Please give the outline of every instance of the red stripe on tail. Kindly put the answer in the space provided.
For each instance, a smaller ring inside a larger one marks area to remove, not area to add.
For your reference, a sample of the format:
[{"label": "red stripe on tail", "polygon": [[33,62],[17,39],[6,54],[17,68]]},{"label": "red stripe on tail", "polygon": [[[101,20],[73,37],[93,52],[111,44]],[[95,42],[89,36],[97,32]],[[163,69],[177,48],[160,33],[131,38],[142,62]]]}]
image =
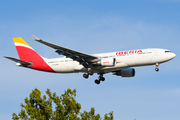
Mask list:
[{"label": "red stripe on tail", "polygon": [[30,67],[27,68],[30,68],[43,71],[51,72],[55,72],[44,60],[37,52],[32,49],[28,48],[29,47],[20,46],[16,46],[17,51],[20,58],[20,60],[28,62],[32,62],[34,64]]}]

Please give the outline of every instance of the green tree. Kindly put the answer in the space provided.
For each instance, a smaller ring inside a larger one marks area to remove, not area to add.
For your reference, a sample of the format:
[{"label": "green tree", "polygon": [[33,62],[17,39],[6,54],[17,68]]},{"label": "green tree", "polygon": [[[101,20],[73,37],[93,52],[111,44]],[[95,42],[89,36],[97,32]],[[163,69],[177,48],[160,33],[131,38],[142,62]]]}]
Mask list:
[{"label": "green tree", "polygon": [[[46,92],[47,96],[45,95],[44,94],[42,98],[41,95],[41,91],[36,88],[30,93],[29,98],[28,100],[27,96],[24,100],[25,101],[25,105],[21,103],[21,105],[20,105],[22,108],[19,114],[18,115],[14,113],[12,115],[12,119],[15,120],[20,120],[18,119],[27,120],[102,120],[102,117],[101,119],[100,114],[95,115],[95,108],[92,107],[90,111],[89,112],[85,111],[81,113],[80,111],[81,109],[81,104],[79,103],[75,100],[76,94],[76,89],[72,90],[71,89],[67,89],[61,96],[57,96],[56,93],[51,93],[49,88]],[[105,114],[103,119],[106,120],[113,120],[113,112],[109,112],[111,113]],[[55,106],[55,110],[53,110],[52,102]]]}]

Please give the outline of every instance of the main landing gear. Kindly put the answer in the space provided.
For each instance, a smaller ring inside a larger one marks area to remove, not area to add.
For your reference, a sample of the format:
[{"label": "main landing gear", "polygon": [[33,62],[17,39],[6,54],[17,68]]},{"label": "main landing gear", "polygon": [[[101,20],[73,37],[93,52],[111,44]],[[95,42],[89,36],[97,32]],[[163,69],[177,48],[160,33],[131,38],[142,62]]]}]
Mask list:
[{"label": "main landing gear", "polygon": [[94,74],[92,70],[89,70],[87,74],[83,74],[83,77],[87,79],[87,77],[88,79],[90,74],[92,76]]},{"label": "main landing gear", "polygon": [[104,79],[103,74],[100,74],[99,79],[96,79],[95,82],[96,84],[100,84],[100,81],[105,81],[105,77]]},{"label": "main landing gear", "polygon": [[156,65],[155,71],[157,71],[158,73],[159,69],[158,66],[159,68],[159,64],[157,62]]},{"label": "main landing gear", "polygon": [[[105,77],[104,79],[103,74],[100,74],[99,78],[94,81],[96,84],[100,84],[100,81],[105,81]],[[87,79],[88,77],[89,79],[89,75],[94,75],[92,73],[88,73],[86,74],[87,73],[83,74],[83,77]]]},{"label": "main landing gear", "polygon": [[89,76],[89,74],[83,74],[83,77],[87,79]]}]

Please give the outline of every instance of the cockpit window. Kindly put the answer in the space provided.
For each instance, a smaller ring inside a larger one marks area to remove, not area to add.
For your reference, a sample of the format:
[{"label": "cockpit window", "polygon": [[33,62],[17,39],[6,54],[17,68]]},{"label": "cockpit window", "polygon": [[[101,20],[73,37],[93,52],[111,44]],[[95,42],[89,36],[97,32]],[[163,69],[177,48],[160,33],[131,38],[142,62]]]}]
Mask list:
[{"label": "cockpit window", "polygon": [[171,53],[171,51],[165,51],[165,53]]}]

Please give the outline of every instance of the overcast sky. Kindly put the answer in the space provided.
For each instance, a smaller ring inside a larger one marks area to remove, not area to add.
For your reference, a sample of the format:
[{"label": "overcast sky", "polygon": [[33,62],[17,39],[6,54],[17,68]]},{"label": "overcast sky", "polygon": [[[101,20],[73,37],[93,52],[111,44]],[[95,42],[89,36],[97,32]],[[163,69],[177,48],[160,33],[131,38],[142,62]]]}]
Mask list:
[{"label": "overcast sky", "polygon": [[[115,0],[56,0],[52,1],[42,0],[35,0],[27,1],[19,0],[13,1],[8,0],[6,1],[0,1],[0,33],[1,37],[0,52],[1,57],[0,82],[0,119],[7,120],[12,118],[12,112],[19,113],[21,109],[19,104],[24,103],[24,98],[29,96],[29,94],[36,86],[44,95],[47,88],[60,95],[68,88],[77,89],[77,100],[82,106],[82,110],[89,111],[91,107],[95,107],[96,113],[103,115],[113,110],[115,120],[180,120],[180,115],[179,111],[180,105],[180,67],[179,63],[180,59],[179,55],[180,47],[180,0],[123,0],[119,1]],[[14,62],[3,58],[3,56],[9,56],[19,58],[16,51],[12,38],[15,37],[21,37],[34,49],[42,56],[48,58],[52,58],[61,57],[52,49],[35,41],[31,38],[31,34],[50,42],[89,54],[127,50],[150,48],[162,48],[169,49],[177,55],[176,58],[166,63],[161,64],[159,73],[155,71],[155,66],[140,67],[136,67],[136,76],[132,78],[123,78],[119,76],[115,76],[110,73],[103,75],[107,79],[99,85],[95,85],[94,81],[98,76],[96,73],[87,80],[82,77],[82,73],[68,74],[56,74],[37,71],[16,66]]]}]

